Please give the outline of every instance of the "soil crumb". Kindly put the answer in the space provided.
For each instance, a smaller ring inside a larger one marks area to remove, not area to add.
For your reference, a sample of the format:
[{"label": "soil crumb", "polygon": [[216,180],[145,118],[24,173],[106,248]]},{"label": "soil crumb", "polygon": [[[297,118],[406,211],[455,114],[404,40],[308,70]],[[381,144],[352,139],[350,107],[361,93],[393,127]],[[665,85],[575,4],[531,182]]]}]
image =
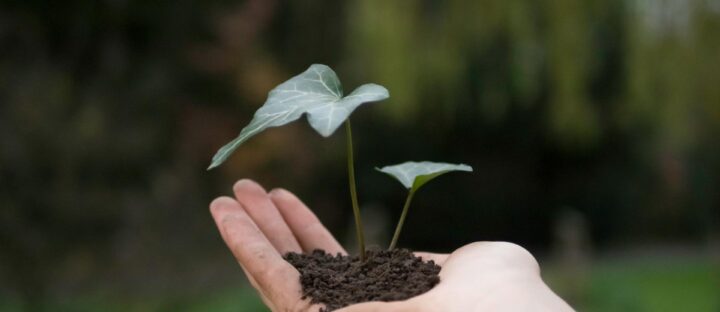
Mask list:
[{"label": "soil crumb", "polygon": [[315,250],[309,254],[287,253],[283,258],[293,265],[300,273],[300,281],[303,291],[303,299],[310,298],[311,302],[325,305],[321,312],[335,310],[352,304],[369,301],[392,301],[408,299],[423,293],[429,290],[439,283],[439,275],[440,267],[432,261],[424,262],[406,249],[396,249],[392,251],[371,249],[366,252],[367,260],[361,263],[358,256],[329,255],[322,250]]}]

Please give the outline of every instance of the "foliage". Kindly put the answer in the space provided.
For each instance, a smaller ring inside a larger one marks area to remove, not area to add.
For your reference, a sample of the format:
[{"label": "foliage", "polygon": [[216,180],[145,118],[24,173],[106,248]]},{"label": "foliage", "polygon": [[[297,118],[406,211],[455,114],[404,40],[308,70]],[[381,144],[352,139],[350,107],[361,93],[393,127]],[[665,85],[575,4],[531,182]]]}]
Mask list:
[{"label": "foliage", "polygon": [[357,107],[365,103],[383,100],[389,97],[389,93],[384,87],[374,84],[366,84],[359,87],[347,96],[343,97],[342,86],[335,72],[326,65],[314,64],[301,74],[290,79],[270,91],[267,101],[255,114],[249,125],[242,129],[238,137],[221,148],[214,157],[209,169],[216,167],[225,161],[233,151],[248,139],[270,127],[277,127],[299,119],[303,114],[307,114],[308,123],[320,134],[325,137],[330,136],[350,115]]},{"label": "foliage", "polygon": [[[313,64],[304,72],[286,81],[270,91],[268,98],[264,105],[258,109],[249,125],[242,129],[238,137],[224,146],[216,153],[208,170],[216,167],[223,163],[244,141],[268,128],[281,126],[298,119],[307,112],[309,124],[322,136],[328,137],[344,122],[346,123],[348,172],[352,205],[355,217],[357,237],[360,249],[361,260],[365,260],[365,247],[363,229],[358,204],[355,178],[351,128],[348,118],[355,108],[367,102],[382,100],[390,97],[386,88],[375,84],[366,84],[359,87],[348,96],[343,97],[342,86],[335,72],[326,65]],[[394,177],[410,190],[393,238],[390,244],[390,250],[395,247],[413,195],[423,185],[436,177],[451,171],[472,171],[472,167],[462,164],[458,165],[426,162],[408,162],[397,165],[384,167],[378,170]]]},{"label": "foliage", "polygon": [[457,164],[439,163],[425,161],[421,162],[406,162],[398,165],[386,166],[377,170],[387,174],[395,178],[409,190],[403,209],[394,234],[390,244],[389,249],[394,249],[396,245],[413,197],[417,190],[432,179],[449,172],[458,171],[472,172],[472,168],[464,164]]},{"label": "foliage", "polygon": [[424,161],[422,162],[406,162],[401,164],[383,167],[376,170],[387,174],[395,178],[406,188],[412,192],[416,191],[426,183],[435,178],[446,173],[454,171],[461,171],[472,172],[472,168],[469,165],[461,164],[437,163],[433,162]]}]

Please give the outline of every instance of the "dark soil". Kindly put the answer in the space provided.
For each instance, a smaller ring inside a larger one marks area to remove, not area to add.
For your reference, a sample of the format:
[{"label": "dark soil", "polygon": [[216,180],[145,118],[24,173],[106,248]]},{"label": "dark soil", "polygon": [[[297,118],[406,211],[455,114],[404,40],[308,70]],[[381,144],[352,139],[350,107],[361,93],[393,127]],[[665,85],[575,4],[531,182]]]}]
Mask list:
[{"label": "dark soil", "polygon": [[424,262],[406,249],[397,249],[392,251],[380,250],[367,250],[367,260],[361,263],[358,256],[329,255],[322,250],[315,250],[310,254],[287,253],[283,258],[292,264],[300,273],[300,280],[303,290],[303,299],[310,298],[311,302],[325,304],[325,309],[320,311],[332,311],[356,303],[371,301],[393,301],[407,299],[423,293],[429,290],[439,283],[439,275],[440,267],[432,261]]}]

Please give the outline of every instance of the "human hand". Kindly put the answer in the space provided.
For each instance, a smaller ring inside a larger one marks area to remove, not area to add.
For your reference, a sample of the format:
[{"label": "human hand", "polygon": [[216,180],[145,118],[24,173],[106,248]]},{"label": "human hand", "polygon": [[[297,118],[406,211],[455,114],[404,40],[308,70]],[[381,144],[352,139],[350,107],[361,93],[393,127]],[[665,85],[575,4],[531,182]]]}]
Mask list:
[{"label": "human hand", "polygon": [[[288,252],[308,252],[318,248],[332,254],[346,252],[312,212],[296,197],[286,190],[276,189],[268,193],[258,184],[249,180],[241,180],[234,185],[235,199],[228,197],[219,197],[210,204],[211,212],[223,238],[245,272],[252,285],[257,289],[263,302],[273,311],[318,311],[320,307],[301,299],[301,288],[298,271],[281,257]],[[391,311],[573,311],[541,281],[537,261],[523,248],[513,244],[496,242],[481,242],[467,245],[450,254],[415,253],[425,260],[433,260],[443,268],[440,273],[441,283],[426,293],[404,301],[360,303],[338,310],[344,312]]]},{"label": "human hand", "polygon": [[461,311],[549,311],[557,312],[574,311],[571,307],[555,294],[550,289],[541,279],[539,266],[533,256],[525,249],[515,244],[504,242],[476,242],[464,246],[447,255],[436,255],[434,259],[441,267],[439,284],[424,294],[403,301],[389,302],[371,302],[352,305],[336,311],[339,312],[412,312]]},{"label": "human hand", "polygon": [[225,197],[216,198],[210,205],[211,212],[222,237],[265,304],[273,311],[318,311],[320,306],[301,299],[301,286],[299,282],[299,272],[281,257],[288,252],[309,252],[315,249],[321,249],[333,254],[346,252],[330,233],[320,222],[313,212],[291,193],[282,189],[275,189],[268,193],[258,184],[250,180],[240,180],[233,187],[235,198]]}]

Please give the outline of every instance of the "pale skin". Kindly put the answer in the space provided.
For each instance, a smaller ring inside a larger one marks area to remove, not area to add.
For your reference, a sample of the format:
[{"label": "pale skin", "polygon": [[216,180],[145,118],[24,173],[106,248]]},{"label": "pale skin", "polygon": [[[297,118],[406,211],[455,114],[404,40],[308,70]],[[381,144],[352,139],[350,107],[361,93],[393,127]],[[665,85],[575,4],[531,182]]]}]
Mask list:
[{"label": "pale skin", "polygon": [[[211,212],[223,239],[266,305],[274,312],[293,312],[318,311],[320,306],[310,304],[308,300],[302,300],[298,271],[281,258],[283,254],[289,252],[306,252],[318,248],[334,254],[347,253],[309,208],[293,194],[283,189],[275,189],[269,192],[252,180],[240,180],[233,187],[234,197],[219,197],[210,204]],[[388,302],[371,302],[352,305],[336,311],[343,312],[444,311],[574,311],[541,280],[539,265],[530,253],[518,245],[504,242],[476,242],[464,246],[448,254],[417,252],[424,260],[432,260],[441,266],[440,284],[426,293],[404,301]]]}]

